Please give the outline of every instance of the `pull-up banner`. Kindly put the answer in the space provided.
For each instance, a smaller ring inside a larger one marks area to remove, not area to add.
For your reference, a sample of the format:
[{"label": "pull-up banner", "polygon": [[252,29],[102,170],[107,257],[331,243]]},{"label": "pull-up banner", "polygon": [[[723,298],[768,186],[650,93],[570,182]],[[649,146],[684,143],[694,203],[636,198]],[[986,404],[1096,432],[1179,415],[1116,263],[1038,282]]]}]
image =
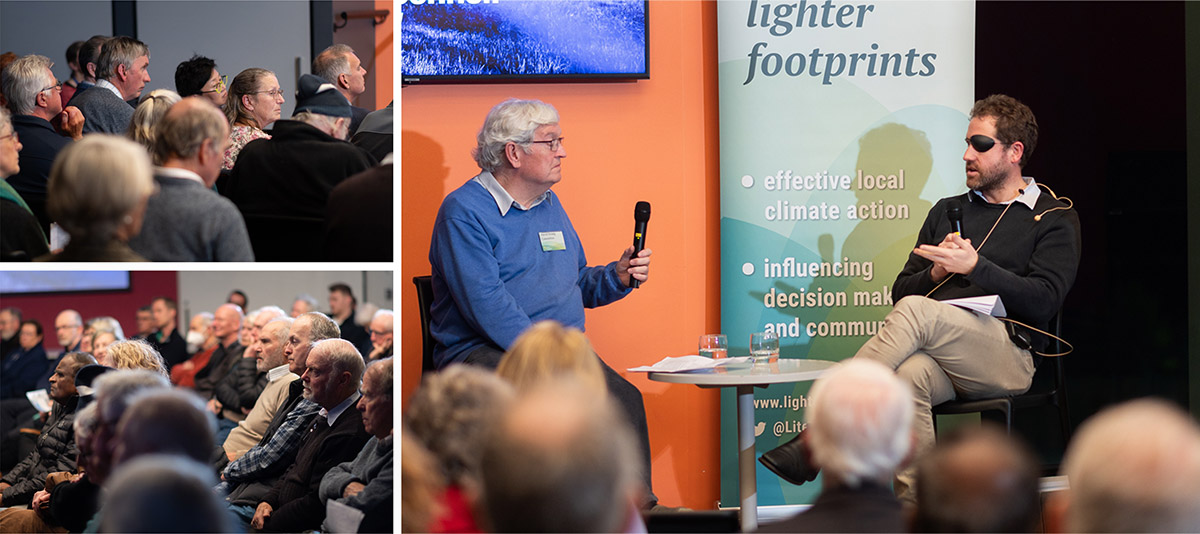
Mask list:
[{"label": "pull-up banner", "polygon": [[[879,327],[892,306],[891,285],[915,243],[917,231],[934,201],[964,191],[963,142],[973,96],[974,4],[968,1],[879,1],[871,2],[732,0],[718,2],[721,171],[722,332],[728,335],[731,355],[747,355],[750,333],[767,331],[781,336],[781,357],[840,360],[851,356]],[[802,428],[810,383],[776,385],[756,391],[755,411],[758,455],[788,441]],[[721,497],[723,505],[738,504],[736,414],[733,390],[726,390],[722,396]],[[797,488],[758,465],[759,505],[810,504],[820,488],[820,480]]]}]

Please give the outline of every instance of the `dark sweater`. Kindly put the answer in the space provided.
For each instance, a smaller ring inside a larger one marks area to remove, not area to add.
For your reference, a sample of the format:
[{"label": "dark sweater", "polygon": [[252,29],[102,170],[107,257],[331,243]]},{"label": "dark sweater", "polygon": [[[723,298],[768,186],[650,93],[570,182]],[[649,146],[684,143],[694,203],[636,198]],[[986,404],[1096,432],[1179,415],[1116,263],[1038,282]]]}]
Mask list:
[{"label": "dark sweater", "polygon": [[[953,198],[961,204],[963,215],[963,237],[970,239],[979,252],[979,258],[973,271],[967,276],[956,275],[929,297],[938,300],[998,294],[1012,319],[1045,330],[1050,319],[1057,313],[1074,281],[1079,263],[1081,242],[1078,214],[1072,209],[1046,211],[1052,208],[1066,206],[1043,189],[1033,210],[1015,201],[981,249],[984,238],[1005,209],[1005,205],[988,203],[972,192],[940,200],[930,211],[919,233],[918,244],[938,245],[950,231],[950,224],[945,214],[947,202]],[[909,259],[893,285],[893,297],[896,301],[907,295],[925,295],[938,285],[930,279],[931,262],[910,252]],[[1048,341],[1043,335],[1032,336],[1034,350],[1043,350]],[[1043,213],[1041,221],[1035,221],[1033,217]]]},{"label": "dark sweater", "polygon": [[325,516],[325,507],[319,496],[319,487],[324,474],[340,463],[353,461],[370,437],[363,425],[361,413],[352,405],[341,413],[331,428],[322,417],[318,416],[315,428],[301,445],[294,463],[263,499],[273,507],[273,512],[264,525],[264,531],[297,532],[320,529]]}]

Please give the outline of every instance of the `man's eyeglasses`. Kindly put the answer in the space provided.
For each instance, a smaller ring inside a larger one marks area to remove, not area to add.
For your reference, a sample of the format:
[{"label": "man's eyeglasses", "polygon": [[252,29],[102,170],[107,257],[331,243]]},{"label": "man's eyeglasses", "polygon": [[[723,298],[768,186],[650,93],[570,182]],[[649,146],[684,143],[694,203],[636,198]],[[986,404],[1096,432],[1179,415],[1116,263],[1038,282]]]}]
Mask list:
[{"label": "man's eyeglasses", "polygon": [[56,89],[61,91],[62,85],[63,87],[63,82],[56,82],[55,84],[44,88],[39,91],[39,93],[47,91],[52,89]]},{"label": "man's eyeglasses", "polygon": [[563,137],[558,137],[557,139],[537,141],[531,141],[528,143],[533,143],[546,144],[551,152],[556,152],[561,146],[565,138]]},{"label": "man's eyeglasses", "polygon": [[973,148],[980,153],[986,152],[998,143],[1003,144],[992,138],[981,134],[977,134],[966,139],[965,141]]},{"label": "man's eyeglasses", "polygon": [[217,80],[212,90],[205,90],[199,91],[202,93],[220,93],[224,92],[227,86],[227,75],[221,75]]}]

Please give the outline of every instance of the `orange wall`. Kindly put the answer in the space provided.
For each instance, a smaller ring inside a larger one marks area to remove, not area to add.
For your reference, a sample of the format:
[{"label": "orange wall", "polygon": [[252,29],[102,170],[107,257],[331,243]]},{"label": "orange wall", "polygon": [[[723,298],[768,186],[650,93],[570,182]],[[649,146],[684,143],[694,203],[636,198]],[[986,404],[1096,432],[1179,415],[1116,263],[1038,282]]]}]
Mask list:
[{"label": "orange wall", "polygon": [[623,372],[625,368],[651,363],[667,356],[695,353],[698,335],[719,330],[719,228],[715,2],[655,1],[650,5],[651,79],[632,83],[413,86],[402,89],[402,253],[399,303],[403,352],[402,403],[406,401],[419,383],[421,340],[412,276],[430,273],[427,256],[432,226],[440,199],[479,172],[470,155],[476,133],[489,108],[507,97],[536,98],[554,104],[560,112],[568,156],[564,161],[563,181],[554,186],[582,239],[592,265],[615,260],[631,241],[633,205],[643,199],[653,205],[646,246],[654,251],[650,282],[620,302],[587,313],[587,333],[599,354],[643,392],[650,428],[654,490],[664,504],[713,510],[718,497],[718,392],[648,381],[643,374]]},{"label": "orange wall", "polygon": [[376,109],[381,109],[393,100],[394,43],[393,32],[393,22],[400,15],[393,0],[375,0],[375,10],[389,10],[389,15],[383,23],[375,27],[375,50],[373,64],[368,69],[375,73],[375,79]]}]

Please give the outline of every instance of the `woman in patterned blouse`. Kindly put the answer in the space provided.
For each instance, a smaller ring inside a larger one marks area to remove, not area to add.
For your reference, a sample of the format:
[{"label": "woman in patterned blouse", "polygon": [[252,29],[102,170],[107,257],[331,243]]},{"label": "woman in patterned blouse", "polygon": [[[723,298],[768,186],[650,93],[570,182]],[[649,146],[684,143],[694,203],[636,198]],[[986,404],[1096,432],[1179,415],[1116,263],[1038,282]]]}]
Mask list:
[{"label": "woman in patterned blouse", "polygon": [[278,81],[274,73],[263,68],[249,68],[239,73],[228,87],[228,99],[224,110],[231,126],[231,143],[224,156],[223,170],[232,169],[242,148],[251,141],[261,138],[271,138],[263,129],[280,118],[281,106],[285,100]]}]

